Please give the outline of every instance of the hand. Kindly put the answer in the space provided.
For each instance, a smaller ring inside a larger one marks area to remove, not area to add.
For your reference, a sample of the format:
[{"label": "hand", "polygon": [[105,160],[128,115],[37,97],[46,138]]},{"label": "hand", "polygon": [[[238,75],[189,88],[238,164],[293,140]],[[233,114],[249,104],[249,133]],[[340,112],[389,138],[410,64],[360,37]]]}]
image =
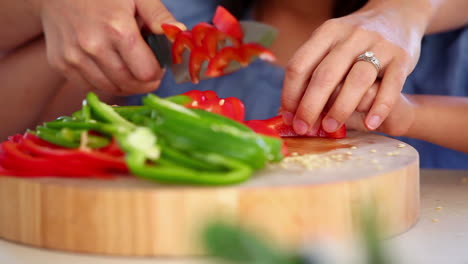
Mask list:
[{"label": "hand", "polygon": [[81,86],[94,88],[118,95],[132,94],[149,92],[157,88],[163,73],[154,55],[142,37],[140,31],[139,20],[155,33],[162,33],[161,23],[176,22],[173,17],[159,0],[150,1],[140,0],[82,0],[78,1],[66,0],[40,0],[38,8],[41,16],[46,40],[48,60],[50,64],[61,72],[74,83]]},{"label": "hand", "polygon": [[[377,131],[393,136],[406,136],[413,125],[416,117],[416,105],[409,96],[400,93],[391,111],[383,123],[379,127]],[[355,130],[367,132],[373,130],[365,123],[366,116],[371,109],[372,103],[376,98],[377,92],[381,83],[376,81],[367,91],[357,107],[355,112],[352,113],[346,123],[347,128]]]},{"label": "hand", "polygon": [[[406,78],[413,69],[419,57],[420,45],[428,19],[423,11],[415,11],[405,7],[389,4],[393,1],[385,1],[377,3],[371,1],[364,8],[348,16],[327,21],[315,31],[307,42],[298,50],[290,61],[287,69],[283,88],[282,103],[284,122],[292,125],[298,134],[314,133],[319,126],[319,117],[322,112],[327,112],[325,118],[321,121],[324,129],[329,132],[334,132],[346,121],[355,110],[368,90],[378,77],[377,71],[372,63],[363,61],[355,62],[356,58],[361,54],[367,51],[372,51],[379,60],[382,68],[381,73],[383,77],[380,88],[377,93],[365,118],[366,127],[371,130],[378,128],[387,117],[397,101]],[[337,98],[332,101],[330,97],[335,93]],[[341,89],[335,89],[342,83]],[[324,108],[328,104],[330,108]]]}]

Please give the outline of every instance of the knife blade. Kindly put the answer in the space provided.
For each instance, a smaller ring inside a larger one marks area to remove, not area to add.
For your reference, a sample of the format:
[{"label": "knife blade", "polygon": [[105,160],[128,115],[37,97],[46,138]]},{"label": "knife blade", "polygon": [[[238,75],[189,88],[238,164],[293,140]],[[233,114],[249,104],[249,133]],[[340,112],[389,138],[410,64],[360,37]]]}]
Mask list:
[{"label": "knife blade", "polygon": [[[173,65],[171,52],[172,48],[172,42],[167,39],[165,35],[151,34],[144,34],[144,39],[152,50],[161,67],[170,69],[173,74],[176,83],[182,83],[191,81],[189,71],[189,53],[185,52],[182,57],[183,59],[182,63]],[[274,27],[261,23],[253,21],[240,21],[240,23],[244,33],[243,43],[257,43],[267,47],[271,46],[276,37],[278,32]],[[240,64],[233,62],[225,69],[225,73],[231,73],[243,68]],[[212,78],[205,75],[204,73],[207,67],[207,61],[201,67],[200,76],[200,80]]]}]

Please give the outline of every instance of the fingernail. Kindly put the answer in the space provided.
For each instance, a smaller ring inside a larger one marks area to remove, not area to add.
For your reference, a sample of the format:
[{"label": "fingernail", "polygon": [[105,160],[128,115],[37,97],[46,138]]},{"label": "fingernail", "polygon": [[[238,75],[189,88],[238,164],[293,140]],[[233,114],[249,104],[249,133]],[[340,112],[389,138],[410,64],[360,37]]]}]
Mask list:
[{"label": "fingernail", "polygon": [[308,125],[304,121],[297,119],[293,121],[293,127],[296,133],[300,135],[303,135],[307,133],[308,129]]},{"label": "fingernail", "polygon": [[314,125],[311,129],[307,134],[307,136],[317,136],[318,131],[320,127],[320,122],[321,124],[320,120],[317,120]]},{"label": "fingernail", "polygon": [[286,111],[282,113],[283,120],[285,124],[289,126],[292,125],[293,120],[294,116],[291,112]]},{"label": "fingernail", "polygon": [[168,22],[165,24],[170,24],[175,26],[182,30],[183,31],[187,30],[187,26],[186,28],[185,24],[182,23],[177,21],[170,21],[172,22]]},{"label": "fingernail", "polygon": [[323,119],[323,127],[325,131],[330,132],[335,132],[338,128],[339,123],[335,120],[333,118],[327,117]]},{"label": "fingernail", "polygon": [[380,126],[381,122],[381,118],[377,115],[373,115],[368,119],[367,124],[368,128],[372,130],[374,130],[378,128]]}]

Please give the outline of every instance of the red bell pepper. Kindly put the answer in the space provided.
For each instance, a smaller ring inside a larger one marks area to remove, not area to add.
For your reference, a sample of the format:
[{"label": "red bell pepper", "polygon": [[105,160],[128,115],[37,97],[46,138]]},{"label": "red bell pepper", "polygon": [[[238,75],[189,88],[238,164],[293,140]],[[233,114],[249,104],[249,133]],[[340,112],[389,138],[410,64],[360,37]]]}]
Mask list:
[{"label": "red bell pepper", "polygon": [[193,100],[188,103],[185,106],[189,108],[200,109],[221,115],[230,118],[239,122],[243,122],[245,117],[245,113],[244,104],[237,98],[233,97],[225,98],[226,99],[219,98],[215,92],[210,90],[206,91],[191,90],[183,94],[191,98]]},{"label": "red bell pepper", "polygon": [[193,34],[189,31],[183,31],[178,34],[177,35],[173,44],[172,49],[172,53],[173,63],[176,64],[180,64],[182,61],[182,56],[184,51],[188,48],[189,50],[193,50],[195,45],[194,46],[192,35]]},{"label": "red bell pepper", "polygon": [[241,26],[238,20],[227,10],[223,7],[222,6],[218,6],[216,10],[215,14],[212,20],[213,23],[218,29],[226,34],[231,36],[235,38],[240,41],[242,41],[243,37],[243,31]]},{"label": "red bell pepper", "polygon": [[205,22],[201,22],[194,26],[191,31],[193,35],[194,44],[199,47],[203,47],[202,43],[208,33],[213,31],[217,31],[215,27],[212,25]]},{"label": "red bell pepper", "polygon": [[[266,120],[255,120],[247,121],[246,124],[254,130],[264,129],[263,126],[266,126],[274,130],[282,137],[295,137],[302,136],[297,134],[294,130],[292,126],[288,126],[283,122],[283,118],[281,116],[277,116]],[[346,137],[346,129],[345,124],[336,131],[332,133],[327,132],[320,127],[315,135],[309,135],[306,137],[320,137],[336,139],[340,139]]]},{"label": "red bell pepper", "polygon": [[161,26],[166,37],[173,43],[176,37],[182,30],[178,27],[174,25],[170,24],[162,24]]},{"label": "red bell pepper", "polygon": [[117,151],[115,142],[104,148],[96,150],[87,150],[63,148],[58,146],[53,145],[31,134],[28,133],[24,135],[16,135],[11,137],[0,145],[0,175],[5,175],[31,177],[51,176],[70,177],[90,177],[111,178],[110,172],[126,173],[128,170],[121,150]]},{"label": "red bell pepper", "polygon": [[276,59],[274,55],[271,51],[264,47],[258,44],[254,43],[249,43],[247,44],[243,44],[241,47],[241,52],[242,58],[245,63],[250,63],[253,59],[254,58],[258,57],[263,60],[271,62],[274,62]]},{"label": "red bell pepper", "polygon": [[205,75],[212,77],[217,77],[223,75],[225,69],[231,61],[236,61],[242,65],[242,66],[246,66],[246,64],[242,58],[242,55],[240,49],[236,47],[225,47],[219,51],[209,62]]},{"label": "red bell pepper", "polygon": [[189,67],[189,72],[192,82],[192,83],[196,84],[199,82],[200,74],[200,70],[202,65],[204,61],[209,61],[210,57],[207,52],[204,48],[203,48],[198,47],[193,50],[192,50],[190,54]]}]

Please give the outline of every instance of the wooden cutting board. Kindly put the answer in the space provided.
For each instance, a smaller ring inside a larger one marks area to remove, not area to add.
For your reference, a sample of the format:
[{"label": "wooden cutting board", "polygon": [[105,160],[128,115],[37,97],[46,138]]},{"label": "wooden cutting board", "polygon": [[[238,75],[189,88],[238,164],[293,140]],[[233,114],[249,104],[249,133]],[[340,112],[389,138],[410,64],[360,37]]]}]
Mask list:
[{"label": "wooden cutting board", "polygon": [[348,237],[355,234],[362,207],[372,198],[375,203],[379,220],[384,225],[387,236],[392,236],[408,230],[417,220],[419,213],[419,175],[418,154],[415,149],[396,140],[377,135],[351,132],[348,138],[341,140],[311,139],[298,138],[287,140],[291,151],[303,156],[293,156],[258,173],[249,181],[240,185],[225,187],[202,187],[161,185],[129,177],[122,177],[115,180],[85,180],[52,178],[28,179],[9,177],[0,177],[0,238],[39,247],[77,252],[131,256],[191,256],[203,253],[197,246],[197,236],[200,229],[207,220],[221,217],[254,227],[285,246],[297,246],[305,241],[324,236],[338,238]]}]

